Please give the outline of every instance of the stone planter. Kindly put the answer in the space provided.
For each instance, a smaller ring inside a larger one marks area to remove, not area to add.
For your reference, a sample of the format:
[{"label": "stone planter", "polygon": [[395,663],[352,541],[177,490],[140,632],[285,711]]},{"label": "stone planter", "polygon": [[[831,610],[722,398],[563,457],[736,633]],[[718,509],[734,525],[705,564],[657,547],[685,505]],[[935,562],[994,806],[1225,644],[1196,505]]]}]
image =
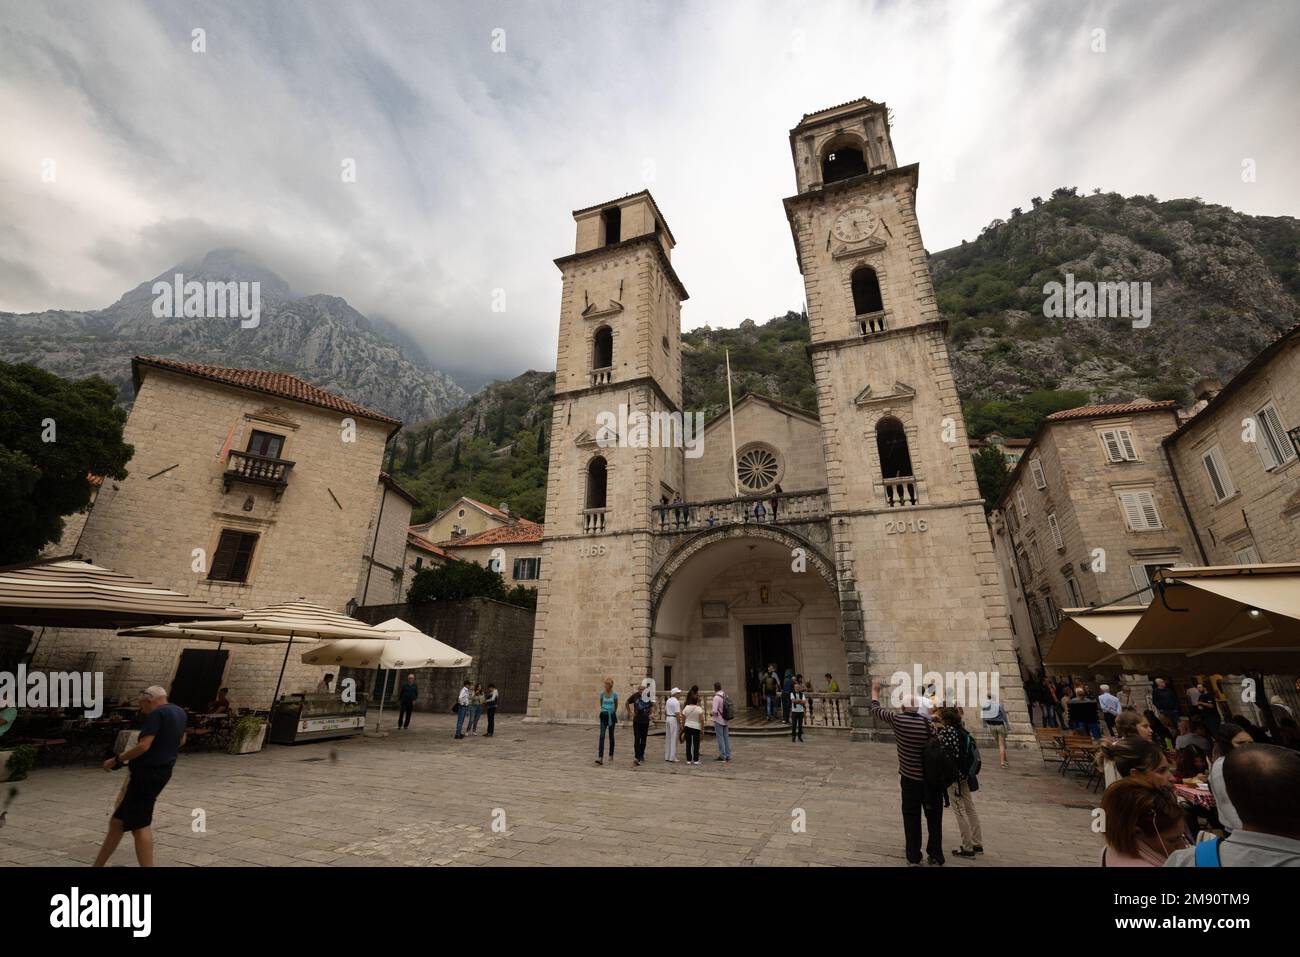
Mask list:
[{"label": "stone planter", "polygon": [[256,731],[245,735],[241,738],[233,738],[229,748],[229,754],[243,754],[256,753],[262,750],[267,731],[267,724],[263,723]]}]

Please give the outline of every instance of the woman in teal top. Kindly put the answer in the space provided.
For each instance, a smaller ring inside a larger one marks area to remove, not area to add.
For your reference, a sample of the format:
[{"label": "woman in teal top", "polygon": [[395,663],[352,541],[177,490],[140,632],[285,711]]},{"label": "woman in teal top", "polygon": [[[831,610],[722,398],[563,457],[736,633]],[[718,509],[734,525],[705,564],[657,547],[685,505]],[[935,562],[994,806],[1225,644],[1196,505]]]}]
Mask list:
[{"label": "woman in teal top", "polygon": [[603,764],[606,735],[608,730],[609,749],[608,753],[611,761],[614,755],[614,727],[617,721],[617,713],[618,695],[613,689],[613,678],[606,678],[604,682],[604,690],[599,697],[600,709],[599,713],[600,733],[596,762],[597,766]]}]

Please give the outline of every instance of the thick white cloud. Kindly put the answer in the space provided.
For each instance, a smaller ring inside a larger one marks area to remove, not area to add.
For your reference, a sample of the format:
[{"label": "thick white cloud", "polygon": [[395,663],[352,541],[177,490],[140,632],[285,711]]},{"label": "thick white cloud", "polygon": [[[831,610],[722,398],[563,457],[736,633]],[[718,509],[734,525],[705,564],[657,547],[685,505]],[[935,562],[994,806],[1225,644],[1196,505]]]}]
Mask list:
[{"label": "thick white cloud", "polygon": [[[864,95],[891,105],[899,161],[921,163],[920,219],[929,248],[946,248],[1058,185],[1205,198],[1251,212],[1294,215],[1300,210],[1294,117],[1300,8],[1291,3],[755,3],[433,3],[26,4],[6,0],[0,32],[0,186],[0,309],[95,308],[180,260],[218,246],[244,246],[303,292],[330,292],[412,331],[440,367],[484,376],[552,366],[560,282],[551,260],[573,248],[569,210],[650,186],[680,243],[674,261],[691,294],[683,324],[728,326],[800,306],[801,286],[780,200],[794,189],[786,134],[803,113]],[[193,29],[206,30],[207,53],[191,52]],[[342,182],[343,159],[356,159],[358,182]],[[1257,163],[1257,182],[1240,179],[1245,158]],[[58,164],[54,183],[40,179],[47,158]],[[505,290],[505,313],[490,310],[496,289]],[[505,52],[491,48],[497,29],[504,31]]]}]

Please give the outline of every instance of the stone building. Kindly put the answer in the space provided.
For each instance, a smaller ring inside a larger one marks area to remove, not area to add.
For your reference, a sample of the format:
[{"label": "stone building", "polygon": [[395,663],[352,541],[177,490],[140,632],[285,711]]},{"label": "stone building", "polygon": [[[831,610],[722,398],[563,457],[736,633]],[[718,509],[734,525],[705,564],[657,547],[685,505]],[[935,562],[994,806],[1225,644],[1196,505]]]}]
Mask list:
[{"label": "stone building", "polygon": [[413,574],[406,559],[408,550],[408,528],[413,507],[419,502],[386,473],[380,472],[368,526],[368,539],[355,592],[357,605],[398,603],[404,597]]},{"label": "stone building", "polygon": [[1162,443],[1180,424],[1177,402],[1167,401],[1090,406],[1056,412],[1044,420],[1011,477],[998,507],[1008,546],[1005,553],[1016,569],[1003,577],[1019,586],[1040,652],[1049,653],[1061,609],[1103,604],[1149,602],[1151,578],[1159,568],[1197,563],[1200,555],[1180,503]]},{"label": "stone building", "polygon": [[536,588],[540,576],[543,534],[543,525],[522,518],[513,524],[495,527],[463,538],[454,538],[438,544],[450,559],[475,562],[498,571],[501,575],[507,588],[518,586]]},{"label": "stone building", "polygon": [[736,408],[734,467],[728,418],[705,424],[700,449],[692,410],[682,408],[680,321],[686,290],[670,262],[676,239],[648,191],[575,211],[576,251],[557,260],[563,280],[546,516],[529,712],[533,719],[590,721],[601,678],[611,676],[620,690],[649,675],[663,686],[722,683],[740,699],[767,662],[817,679],[829,671],[850,694],[853,728],[866,733],[870,675],[889,681],[896,672],[999,676],[1000,694],[1015,724],[1028,730],[1004,591],[984,515],[915,209],[918,167],[896,164],[884,105],[864,99],[806,115],[789,134],[798,191],[784,203],[806,292],[818,410],[799,410],[753,397]]},{"label": "stone building", "polygon": [[1194,415],[1163,440],[1205,564],[1217,565],[1297,562],[1300,558],[1300,467],[1296,466],[1300,419],[1300,325],[1273,341],[1221,390],[1214,381],[1200,383]]},{"label": "stone building", "polygon": [[411,526],[411,530],[424,539],[434,542],[463,537],[468,537],[493,528],[507,527],[518,521],[529,521],[511,513],[507,503],[502,503],[500,507],[495,507],[466,496],[462,496],[431,519]]},{"label": "stone building", "polygon": [[[132,361],[136,396],[123,436],[135,448],[128,479],[105,481],[75,543],[65,536],[63,552],[75,550],[93,562],[220,605],[249,608],[302,597],[340,612],[359,595],[372,562],[370,601],[390,574],[394,547],[375,531],[396,529],[398,548],[405,539],[411,501],[380,475],[385,444],[402,423],[282,373],[224,368],[155,357],[137,357]],[[196,703],[219,684],[228,685],[238,706],[268,706],[285,651],[280,645],[216,648],[212,643],[120,637],[103,630],[48,629],[36,645],[33,668],[105,671],[108,694],[121,697],[153,683],[169,687],[182,703]],[[282,688],[289,691],[313,689],[322,671],[290,654]]]}]

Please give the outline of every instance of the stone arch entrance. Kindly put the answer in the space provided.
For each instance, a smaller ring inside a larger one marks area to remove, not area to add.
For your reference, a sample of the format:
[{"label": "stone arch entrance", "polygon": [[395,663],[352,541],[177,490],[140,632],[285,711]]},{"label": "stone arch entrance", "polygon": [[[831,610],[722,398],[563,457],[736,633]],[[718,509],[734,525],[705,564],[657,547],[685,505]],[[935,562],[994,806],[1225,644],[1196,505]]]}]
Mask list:
[{"label": "stone arch entrance", "polygon": [[721,527],[700,532],[679,543],[667,555],[651,583],[651,667],[656,681],[662,688],[699,686],[707,690],[720,680],[737,702],[752,703],[759,675],[767,662],[795,669],[822,689],[824,673],[830,672],[844,689],[847,685],[847,664],[840,626],[840,610],[834,568],[822,551],[802,536],[782,527],[750,524]]}]

